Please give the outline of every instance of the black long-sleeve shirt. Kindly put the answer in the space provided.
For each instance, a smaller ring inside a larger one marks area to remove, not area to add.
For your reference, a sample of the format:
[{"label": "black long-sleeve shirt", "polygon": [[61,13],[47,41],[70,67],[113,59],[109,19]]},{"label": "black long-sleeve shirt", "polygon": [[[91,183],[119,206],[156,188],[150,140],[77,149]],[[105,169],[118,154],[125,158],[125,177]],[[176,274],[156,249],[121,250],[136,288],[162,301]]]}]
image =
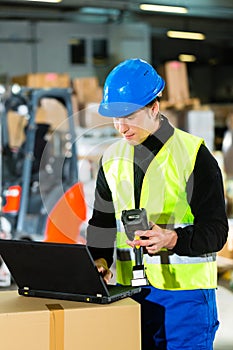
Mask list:
[{"label": "black long-sleeve shirt", "polygon": [[[178,240],[173,250],[176,254],[186,256],[195,256],[207,253],[219,251],[226,242],[228,231],[228,222],[225,209],[225,203],[223,187],[222,175],[216,160],[209,151],[206,146],[202,145],[198,152],[193,172],[190,177],[186,186],[187,196],[194,218],[194,224],[182,228],[180,227],[175,229],[178,235]],[[101,258],[105,258],[110,267],[113,261],[114,244],[116,233],[116,222],[112,196],[101,163],[97,178],[93,214],[87,229],[87,244],[94,259]],[[150,163],[164,144],[174,134],[174,129],[165,117],[162,117],[161,127],[152,135],[151,135],[141,144],[135,146],[134,159],[134,184],[135,208],[138,208],[141,194],[141,187],[144,175]]]}]

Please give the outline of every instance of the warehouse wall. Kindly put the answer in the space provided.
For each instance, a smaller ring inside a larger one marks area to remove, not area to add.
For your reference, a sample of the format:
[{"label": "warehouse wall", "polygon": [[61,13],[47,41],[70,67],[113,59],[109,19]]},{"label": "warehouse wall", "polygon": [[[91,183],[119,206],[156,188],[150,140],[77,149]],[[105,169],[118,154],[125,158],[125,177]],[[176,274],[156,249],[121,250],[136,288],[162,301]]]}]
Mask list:
[{"label": "warehouse wall", "polygon": [[32,58],[32,51],[33,45],[29,42],[31,39],[31,28],[29,22],[5,21],[0,21],[0,74],[6,74],[10,73],[15,74],[20,74],[26,70],[29,71],[33,69]]},{"label": "warehouse wall", "polygon": [[[97,76],[101,85],[111,68],[124,59],[138,56],[150,61],[156,67],[167,60],[178,59],[170,54],[174,48],[175,42],[159,39],[152,36],[150,26],[144,23],[96,24],[57,22],[6,21],[0,20],[0,83],[4,83],[6,77],[35,72],[64,72],[70,74],[71,78],[87,76]],[[199,97],[202,103],[217,102],[230,103],[233,99],[233,69],[232,64],[219,64],[213,67],[207,63],[200,62],[188,65],[189,80],[191,97]],[[86,64],[71,64],[69,48],[69,41],[73,38],[85,39],[87,48],[87,59]],[[93,64],[92,49],[92,39],[107,39],[109,46],[109,57],[104,64]],[[203,44],[200,48],[199,55],[205,56],[205,50],[211,50],[207,44]],[[177,54],[179,51],[179,45],[177,45]],[[186,42],[186,46],[191,44]]]},{"label": "warehouse wall", "polygon": [[[104,76],[107,71],[119,61],[134,56],[139,56],[150,60],[150,34],[149,27],[145,24],[122,24],[119,30],[119,26],[108,24],[89,24],[58,22],[42,22],[34,23],[22,21],[0,21],[0,75],[6,74],[11,76],[23,74],[30,72],[68,72],[72,77],[79,76],[87,76],[96,75]],[[110,57],[106,65],[93,66],[92,61],[91,40],[95,38],[106,38],[109,42],[109,47]],[[87,48],[87,63],[80,65],[70,63],[69,46],[69,40],[73,38],[81,38],[86,40]]]}]

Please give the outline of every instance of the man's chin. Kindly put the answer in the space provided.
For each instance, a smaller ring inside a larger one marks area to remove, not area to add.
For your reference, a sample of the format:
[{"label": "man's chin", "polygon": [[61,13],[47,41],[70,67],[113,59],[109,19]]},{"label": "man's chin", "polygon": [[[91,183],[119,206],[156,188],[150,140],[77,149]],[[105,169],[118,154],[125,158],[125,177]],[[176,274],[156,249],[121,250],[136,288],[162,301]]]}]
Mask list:
[{"label": "man's chin", "polygon": [[125,138],[125,139],[127,142],[128,143],[131,145],[135,146],[139,144],[141,142],[137,142],[139,141],[133,139],[129,139]]}]

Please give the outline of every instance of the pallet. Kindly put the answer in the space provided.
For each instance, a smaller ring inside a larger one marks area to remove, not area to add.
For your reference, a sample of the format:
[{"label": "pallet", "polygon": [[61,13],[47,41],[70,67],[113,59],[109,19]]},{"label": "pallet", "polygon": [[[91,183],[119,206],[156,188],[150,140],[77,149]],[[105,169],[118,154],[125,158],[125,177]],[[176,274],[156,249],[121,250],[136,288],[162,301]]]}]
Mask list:
[{"label": "pallet", "polygon": [[200,99],[196,98],[189,98],[189,99],[173,101],[169,101],[161,100],[160,103],[160,108],[161,110],[172,109],[180,110],[187,109],[187,108],[190,109],[190,108],[194,109],[199,108],[201,104]]}]

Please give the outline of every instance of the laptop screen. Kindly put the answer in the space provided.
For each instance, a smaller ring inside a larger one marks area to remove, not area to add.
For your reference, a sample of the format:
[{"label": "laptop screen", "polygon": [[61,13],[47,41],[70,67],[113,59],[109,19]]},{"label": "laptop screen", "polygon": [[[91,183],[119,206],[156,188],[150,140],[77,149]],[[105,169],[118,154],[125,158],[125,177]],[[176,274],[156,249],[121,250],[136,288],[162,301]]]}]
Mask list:
[{"label": "laptop screen", "polygon": [[85,245],[77,244],[69,244],[13,240],[0,240],[0,254],[11,273],[19,289],[25,288],[43,291],[52,291],[64,293],[78,294],[99,295],[107,296],[108,292],[107,288],[95,265],[91,255],[88,249]]}]

